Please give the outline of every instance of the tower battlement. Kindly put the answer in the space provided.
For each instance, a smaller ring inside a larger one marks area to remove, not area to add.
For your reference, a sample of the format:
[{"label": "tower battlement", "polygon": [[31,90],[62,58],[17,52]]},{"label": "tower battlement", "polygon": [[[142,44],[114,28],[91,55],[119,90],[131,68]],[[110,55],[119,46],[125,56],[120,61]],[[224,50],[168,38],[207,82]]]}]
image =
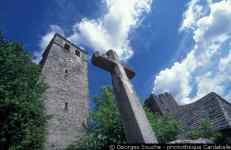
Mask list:
[{"label": "tower battlement", "polygon": [[53,37],[44,51],[42,55],[42,58],[39,64],[43,65],[42,66],[45,64],[45,60],[46,61],[52,45],[55,44],[60,45],[58,46],[62,47],[66,49],[70,49],[68,50],[73,53],[77,50],[84,55],[80,56],[83,57],[84,60],[87,61],[87,58],[88,52],[80,48],[74,44],[70,41],[66,39],[61,35],[57,33],[55,33]]}]

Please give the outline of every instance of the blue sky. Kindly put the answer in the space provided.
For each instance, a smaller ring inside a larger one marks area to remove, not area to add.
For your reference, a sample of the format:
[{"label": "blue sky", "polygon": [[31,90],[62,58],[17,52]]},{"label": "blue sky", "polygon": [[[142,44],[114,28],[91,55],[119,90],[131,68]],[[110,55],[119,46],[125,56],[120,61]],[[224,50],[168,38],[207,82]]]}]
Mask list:
[{"label": "blue sky", "polygon": [[[21,1],[10,0],[2,2],[0,9],[0,29],[7,38],[22,43],[28,51],[38,57],[55,32],[62,34],[77,45],[86,49],[90,55],[96,50],[103,52],[111,48],[116,50],[122,60],[135,70],[136,76],[132,81],[137,94],[143,99],[147,98],[153,91],[156,95],[163,92],[168,92],[172,93],[179,103],[189,103],[203,96],[209,92],[214,91],[229,100],[231,96],[230,92],[231,78],[230,79],[231,72],[228,68],[231,64],[231,23],[231,4],[230,0],[164,0],[100,0],[96,1],[88,0],[50,0],[49,2],[44,0],[35,1],[27,0]],[[97,95],[101,86],[111,84],[110,75],[92,65],[89,60],[89,83],[91,95]]]}]

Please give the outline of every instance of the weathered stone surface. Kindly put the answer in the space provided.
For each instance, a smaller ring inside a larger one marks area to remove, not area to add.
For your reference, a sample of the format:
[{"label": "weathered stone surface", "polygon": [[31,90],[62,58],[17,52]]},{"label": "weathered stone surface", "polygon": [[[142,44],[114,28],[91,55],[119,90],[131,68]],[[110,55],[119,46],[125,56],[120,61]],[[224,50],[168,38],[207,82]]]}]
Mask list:
[{"label": "weathered stone surface", "polygon": [[168,144],[187,144],[185,143],[190,144],[214,144],[214,142],[208,139],[200,138],[199,139],[193,140],[178,140],[172,141]]},{"label": "weathered stone surface", "polygon": [[173,96],[168,93],[162,93],[164,94],[156,95],[152,94],[145,102],[145,106],[147,106],[152,112],[156,112],[160,114],[173,113],[173,114],[177,113],[179,107]]},{"label": "weathered stone surface", "polygon": [[[109,72],[113,72],[116,65],[116,61],[114,59],[116,58],[109,58],[111,57],[106,55],[106,54],[102,55],[98,52],[95,52],[92,59],[92,63],[101,68]],[[122,64],[123,67],[129,79],[131,79],[135,76],[135,72],[126,65],[124,64]],[[105,59],[106,58],[108,59]]]},{"label": "weathered stone surface", "polygon": [[[113,87],[117,102],[121,115],[123,124],[125,129],[125,133],[128,141],[128,143],[157,143],[157,140],[153,131],[146,116],[142,106],[137,96],[133,89],[132,85],[129,80],[128,76],[133,77],[133,71],[127,67],[124,67],[126,66],[120,64],[118,57],[115,53],[114,51],[110,50],[106,53],[106,55],[101,56],[97,53],[94,54],[92,60],[93,64],[94,64],[99,67],[110,72],[112,77],[112,81]],[[106,62],[108,63],[103,63]]]},{"label": "weathered stone surface", "polygon": [[84,129],[83,125],[86,121],[88,114],[88,92],[87,53],[75,46],[60,35],[56,34],[44,53],[43,58],[40,64],[43,66],[42,71],[42,75],[48,85],[45,95],[44,95],[46,99],[45,103],[47,114],[51,116],[51,118],[48,122],[48,134],[46,146],[46,149],[53,150],[62,150],[68,145],[77,140],[84,134]]},{"label": "weathered stone surface", "polygon": [[218,130],[231,129],[231,104],[219,96],[215,93],[211,92],[213,93],[210,93],[204,97],[193,103],[185,105],[178,105],[174,99],[171,95],[167,93],[159,95],[159,96],[152,95],[145,101],[145,105],[150,108],[151,111],[160,113],[161,114],[168,114],[166,113],[174,114],[177,118],[185,127],[189,129],[198,128],[200,125],[202,120],[207,119],[213,124],[214,128],[214,130]]}]

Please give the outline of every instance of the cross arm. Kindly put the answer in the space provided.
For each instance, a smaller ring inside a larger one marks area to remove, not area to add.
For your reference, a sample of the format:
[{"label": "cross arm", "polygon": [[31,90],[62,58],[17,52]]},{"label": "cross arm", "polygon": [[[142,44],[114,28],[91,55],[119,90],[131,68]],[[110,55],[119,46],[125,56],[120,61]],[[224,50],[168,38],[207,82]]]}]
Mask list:
[{"label": "cross arm", "polygon": [[[92,57],[92,63],[98,67],[103,69],[109,72],[113,72],[114,68],[116,65],[116,61],[110,58],[109,59],[106,55],[102,55],[98,52],[95,52]],[[123,64],[122,64],[129,79],[131,79],[135,76],[135,72],[127,66]]]}]

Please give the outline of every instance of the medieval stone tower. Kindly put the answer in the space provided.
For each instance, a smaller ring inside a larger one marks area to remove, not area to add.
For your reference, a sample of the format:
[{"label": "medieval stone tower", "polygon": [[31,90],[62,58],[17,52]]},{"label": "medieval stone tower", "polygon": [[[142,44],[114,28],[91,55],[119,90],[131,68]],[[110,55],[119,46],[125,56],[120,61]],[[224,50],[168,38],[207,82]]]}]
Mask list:
[{"label": "medieval stone tower", "polygon": [[45,95],[46,100],[45,103],[47,113],[50,117],[47,124],[48,133],[46,145],[46,149],[51,150],[62,150],[66,147],[73,142],[78,140],[84,133],[84,128],[88,114],[88,78],[87,53],[83,50],[77,47],[73,44],[58,34],[55,34],[53,38],[44,52],[43,57],[40,63],[42,66],[42,74],[48,86]]}]

